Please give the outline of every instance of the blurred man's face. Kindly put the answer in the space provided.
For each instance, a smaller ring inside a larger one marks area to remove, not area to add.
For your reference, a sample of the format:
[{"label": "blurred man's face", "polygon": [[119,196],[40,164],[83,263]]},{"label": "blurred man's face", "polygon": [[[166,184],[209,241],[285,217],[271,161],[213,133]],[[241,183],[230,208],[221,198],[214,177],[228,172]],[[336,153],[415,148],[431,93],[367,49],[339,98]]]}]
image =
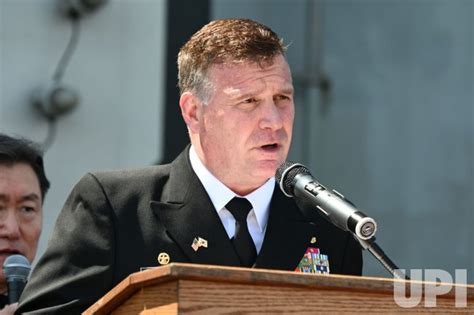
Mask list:
[{"label": "blurred man's face", "polygon": [[242,195],[246,194],[257,188],[274,175],[277,168],[286,158],[291,140],[294,115],[293,88],[291,75],[289,67],[283,56],[274,57],[273,63],[262,68],[258,64],[248,63],[215,65],[210,68],[208,74],[214,88],[209,101],[207,105],[202,106],[198,112],[199,122],[199,140],[202,151],[201,159],[210,171],[231,189]]},{"label": "blurred man's face", "polygon": [[[42,225],[42,200],[39,182],[34,170],[28,164],[22,163],[17,163],[12,165],[4,165],[0,164],[0,267],[2,266],[6,258],[13,254],[20,254],[25,256],[31,263],[35,256]],[[5,290],[5,278],[2,269],[0,272],[0,292]]]}]

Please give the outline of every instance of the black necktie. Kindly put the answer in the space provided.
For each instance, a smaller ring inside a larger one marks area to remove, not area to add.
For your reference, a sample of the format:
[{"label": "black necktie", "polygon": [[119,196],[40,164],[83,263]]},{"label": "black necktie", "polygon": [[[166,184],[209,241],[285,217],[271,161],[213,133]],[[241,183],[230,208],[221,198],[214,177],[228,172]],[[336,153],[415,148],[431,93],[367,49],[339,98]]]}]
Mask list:
[{"label": "black necktie", "polygon": [[251,204],[248,200],[244,198],[234,197],[225,207],[231,212],[234,217],[236,221],[235,234],[231,240],[236,250],[241,262],[242,266],[251,267],[254,263],[256,259],[257,255],[255,245],[251,236],[248,229],[247,222],[247,216],[250,210],[253,208]]}]

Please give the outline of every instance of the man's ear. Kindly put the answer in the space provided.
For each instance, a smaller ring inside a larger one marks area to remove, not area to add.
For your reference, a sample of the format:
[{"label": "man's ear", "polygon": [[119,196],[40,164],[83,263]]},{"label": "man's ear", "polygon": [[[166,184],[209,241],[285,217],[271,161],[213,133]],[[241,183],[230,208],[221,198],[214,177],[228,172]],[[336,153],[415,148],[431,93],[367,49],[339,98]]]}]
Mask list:
[{"label": "man's ear", "polygon": [[192,92],[186,92],[181,95],[179,103],[181,109],[181,113],[184,120],[190,132],[194,133],[198,133],[201,121],[200,120],[200,116],[201,106],[203,106],[202,102]]}]

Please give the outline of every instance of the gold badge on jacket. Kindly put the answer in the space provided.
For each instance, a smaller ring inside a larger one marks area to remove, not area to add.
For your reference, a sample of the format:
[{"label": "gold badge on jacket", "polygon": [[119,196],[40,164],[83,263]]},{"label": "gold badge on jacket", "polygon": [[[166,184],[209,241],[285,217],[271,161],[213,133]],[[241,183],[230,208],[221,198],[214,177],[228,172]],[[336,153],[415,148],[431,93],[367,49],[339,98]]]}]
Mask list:
[{"label": "gold badge on jacket", "polygon": [[311,273],[328,274],[330,273],[329,263],[329,259],[328,255],[321,254],[319,248],[312,247],[308,247],[303,257],[295,270],[297,272]]},{"label": "gold badge on jacket", "polygon": [[165,252],[160,252],[157,258],[159,264],[162,265],[166,265],[170,262],[170,258],[169,254]]}]

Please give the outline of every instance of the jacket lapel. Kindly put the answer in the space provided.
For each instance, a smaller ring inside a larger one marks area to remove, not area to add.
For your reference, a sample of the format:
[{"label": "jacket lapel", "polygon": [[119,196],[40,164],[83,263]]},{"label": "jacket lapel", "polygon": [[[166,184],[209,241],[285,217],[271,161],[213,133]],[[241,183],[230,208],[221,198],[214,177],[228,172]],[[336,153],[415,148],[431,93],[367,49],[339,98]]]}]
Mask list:
[{"label": "jacket lapel", "polygon": [[[192,169],[189,160],[189,147],[172,163],[169,181],[164,190],[160,201],[151,201],[151,207],[172,238],[189,258],[190,262],[194,263],[239,266],[240,262],[217,213],[204,188]],[[195,251],[192,246],[194,239],[199,237],[207,241],[207,247],[201,246]]]},{"label": "jacket lapel", "polygon": [[314,224],[306,219],[300,212],[293,200],[283,195],[277,186],[276,186],[270,207],[270,213],[264,240],[261,251],[257,259],[255,267],[262,268],[289,270],[294,270],[297,266],[304,254],[306,250],[311,245],[310,240],[316,236],[316,228]]}]

